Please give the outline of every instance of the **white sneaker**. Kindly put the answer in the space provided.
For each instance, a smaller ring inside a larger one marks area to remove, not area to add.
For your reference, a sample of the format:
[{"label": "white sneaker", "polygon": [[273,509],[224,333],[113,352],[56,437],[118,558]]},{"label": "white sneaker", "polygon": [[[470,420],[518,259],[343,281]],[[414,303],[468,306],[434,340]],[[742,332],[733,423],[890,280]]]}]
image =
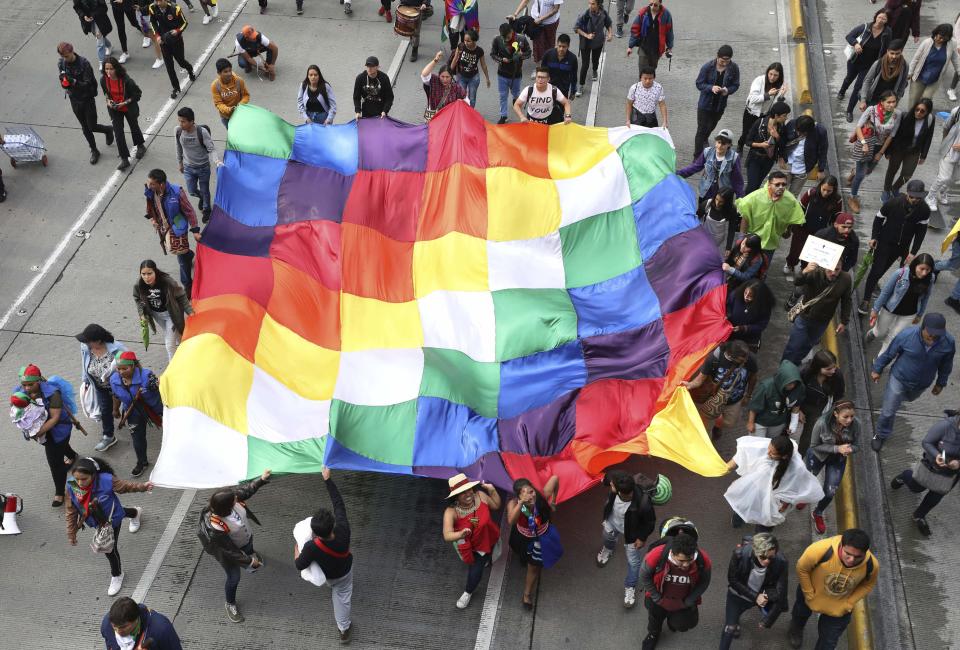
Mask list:
[{"label": "white sneaker", "polygon": [[121,589],[123,581],[124,575],[122,572],[120,575],[115,577],[111,577],[110,585],[107,592],[109,596],[114,596],[119,593]]},{"label": "white sneaker", "polygon": [[151,46],[151,40],[148,36],[144,36],[142,42],[142,48],[147,48]]},{"label": "white sneaker", "polygon": [[206,25],[210,23],[212,19],[213,18],[209,15],[205,15],[202,20],[202,24]]},{"label": "white sneaker", "polygon": [[457,601],[456,606],[459,609],[465,609],[469,604],[472,598],[472,594],[464,592]]},{"label": "white sneaker", "polygon": [[154,69],[158,69],[164,65],[163,59],[161,58],[157,58],[151,67]]},{"label": "white sneaker", "polygon": [[624,598],[624,608],[631,608],[635,605],[636,601],[636,591],[635,587],[625,587]]},{"label": "white sneaker", "polygon": [[112,48],[109,46],[107,46],[104,52],[105,56],[110,56],[112,53]]},{"label": "white sneaker", "polygon": [[129,532],[134,533],[138,532],[141,526],[141,522],[142,508],[136,508],[137,513],[135,517],[130,519],[129,528]]},{"label": "white sneaker", "polygon": [[216,18],[219,14],[219,5],[215,3],[212,7],[212,16]]},{"label": "white sneaker", "polygon": [[119,58],[118,59],[119,64],[123,64],[127,62],[129,58],[129,56],[127,52],[123,52]]},{"label": "white sneaker", "polygon": [[613,552],[612,550],[605,547],[603,547],[597,556],[596,561],[598,566],[601,567],[605,566],[608,563]]},{"label": "white sneaker", "polygon": [[575,94],[575,97],[581,97],[583,93],[582,89],[579,89],[579,87]]},{"label": "white sneaker", "polygon": [[937,198],[933,195],[928,194],[925,200],[928,206],[931,211],[938,211],[938,205]]},{"label": "white sneaker", "polygon": [[784,264],[782,271],[785,275],[788,275],[793,274],[794,270],[793,267],[789,266],[788,264]]},{"label": "white sneaker", "polygon": [[948,89],[946,93],[951,102],[952,101],[957,101],[958,98],[956,93],[954,89]]}]

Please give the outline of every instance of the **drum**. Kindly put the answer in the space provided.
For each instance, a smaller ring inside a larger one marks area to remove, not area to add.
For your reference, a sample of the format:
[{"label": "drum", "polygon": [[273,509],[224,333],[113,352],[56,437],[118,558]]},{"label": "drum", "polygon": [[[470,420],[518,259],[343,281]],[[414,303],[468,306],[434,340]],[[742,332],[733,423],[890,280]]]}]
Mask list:
[{"label": "drum", "polygon": [[400,6],[396,8],[394,30],[396,34],[402,37],[412,37],[416,35],[419,25],[421,13],[418,7]]}]

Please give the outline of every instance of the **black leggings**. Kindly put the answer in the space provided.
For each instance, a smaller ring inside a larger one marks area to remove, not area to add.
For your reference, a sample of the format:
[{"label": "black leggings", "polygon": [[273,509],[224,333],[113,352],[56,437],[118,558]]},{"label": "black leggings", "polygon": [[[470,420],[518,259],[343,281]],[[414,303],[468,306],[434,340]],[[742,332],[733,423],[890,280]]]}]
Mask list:
[{"label": "black leggings", "polygon": [[[119,577],[122,573],[121,561],[118,550],[119,540],[119,536],[121,525],[113,526],[114,534],[114,549],[109,553],[105,554],[109,562],[112,577]],[[133,519],[137,514],[137,509],[133,508],[124,508],[124,517]]]},{"label": "black leggings", "polygon": [[189,75],[192,77],[194,73],[192,65],[185,59],[184,48],[184,43],[182,37],[174,37],[165,43],[161,44],[161,52],[172,87],[178,93],[181,89],[178,76],[174,68],[174,59],[184,69],[188,71]]},{"label": "black leggings", "polygon": [[600,56],[603,50],[602,46],[601,48],[586,48],[580,50],[580,60],[581,58],[579,80],[580,86],[585,85],[588,68],[592,65],[593,72],[597,75],[599,64]]},{"label": "black leggings", "polygon": [[[63,461],[65,457],[70,459],[71,464],[77,457],[76,452],[71,448],[69,438],[61,442],[57,443],[52,441],[52,437],[48,437],[48,442],[43,445],[47,460],[55,487],[55,496],[63,497],[65,493],[65,483],[70,466]],[[53,435],[48,433],[49,436]]]},{"label": "black leggings", "polygon": [[127,53],[127,40],[125,26],[123,20],[125,16],[136,32],[141,33],[140,26],[136,16],[134,5],[132,0],[123,0],[122,4],[117,4],[113,1],[108,0],[112,10],[122,52]]},{"label": "black leggings", "polygon": [[136,147],[144,144],[144,137],[138,123],[138,115],[136,111],[121,111],[109,109],[108,110],[112,123],[119,156],[122,159],[128,159],[130,155],[124,132],[124,118],[130,128],[133,145]]},{"label": "black leggings", "polygon": [[81,127],[82,132],[92,152],[93,151],[98,151],[94,137],[94,133],[112,134],[112,130],[110,126],[98,124],[97,110],[95,101],[92,97],[81,101],[70,101],[71,107]]}]

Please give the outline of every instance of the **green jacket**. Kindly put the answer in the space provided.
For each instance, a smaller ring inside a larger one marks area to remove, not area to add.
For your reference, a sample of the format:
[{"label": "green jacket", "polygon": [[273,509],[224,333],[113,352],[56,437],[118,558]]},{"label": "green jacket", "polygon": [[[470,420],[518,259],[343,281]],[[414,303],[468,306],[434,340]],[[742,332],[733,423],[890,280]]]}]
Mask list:
[{"label": "green jacket", "polygon": [[787,232],[790,225],[801,225],[805,223],[805,219],[802,207],[796,198],[789,191],[785,191],[780,200],[775,202],[770,200],[766,185],[745,196],[736,200],[736,206],[741,215],[746,221],[747,231],[758,234],[761,238],[761,245],[763,250],[774,250],[778,247],[781,237]]},{"label": "green jacket", "polygon": [[[790,361],[782,360],[776,374],[761,381],[758,385],[748,405],[748,409],[756,414],[754,423],[769,427],[789,423],[791,410],[803,401],[805,394],[804,384],[797,366]],[[787,393],[785,387],[792,382],[796,382],[796,387]]]}]

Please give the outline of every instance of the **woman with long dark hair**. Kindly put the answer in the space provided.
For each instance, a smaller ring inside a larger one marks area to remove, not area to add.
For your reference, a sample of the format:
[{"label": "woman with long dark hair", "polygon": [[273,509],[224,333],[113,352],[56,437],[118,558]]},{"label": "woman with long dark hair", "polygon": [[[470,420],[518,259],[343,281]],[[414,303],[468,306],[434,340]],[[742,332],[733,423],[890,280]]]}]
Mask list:
[{"label": "woman with long dark hair", "polygon": [[755,278],[741,284],[734,291],[728,291],[726,314],[727,319],[733,327],[730,339],[743,341],[755,352],[759,350],[762,335],[769,323],[772,312],[776,302],[774,295],[767,285],[761,280]]},{"label": "woman with long dark hair", "polygon": [[447,497],[447,505],[443,515],[443,541],[453,544],[458,556],[468,567],[465,590],[456,603],[457,609],[466,609],[482,578],[484,568],[492,563],[496,554],[495,549],[499,540],[500,528],[490,512],[501,508],[501,497],[492,484],[470,481],[466,475],[461,473],[449,479],[450,492]]},{"label": "woman with long dark hair", "polygon": [[835,402],[830,412],[817,419],[813,432],[813,445],[805,455],[806,467],[816,477],[825,466],[824,496],[817,504],[811,514],[818,534],[823,535],[826,529],[823,513],[833,499],[845,472],[848,456],[858,451],[858,441],[860,434],[860,424],[855,415],[855,406],[851,400],[840,400]]},{"label": "woman with long dark hair", "polygon": [[723,272],[728,276],[727,281],[728,292],[736,289],[740,284],[754,278],[762,279],[766,260],[761,247],[761,237],[755,233],[746,233],[736,237],[731,250],[722,265]]},{"label": "woman with long dark hair", "polygon": [[837,216],[843,209],[842,196],[840,192],[838,179],[834,176],[828,174],[815,186],[804,191],[798,198],[803,209],[805,220],[804,224],[791,226],[791,246],[783,270],[785,274],[793,274],[796,266],[800,262],[799,257],[808,236],[814,235],[820,230],[833,224]]},{"label": "woman with long dark hair", "polygon": [[740,217],[735,204],[736,197],[731,187],[720,188],[713,197],[704,199],[700,201],[697,213],[706,229],[710,234],[718,248],[719,252],[725,257],[729,254],[739,227]]},{"label": "woman with long dark hair", "polygon": [[509,543],[512,550],[526,567],[526,572],[522,604],[527,609],[533,609],[533,591],[536,587],[542,568],[551,566],[558,560],[562,550],[556,530],[550,522],[552,510],[555,508],[559,486],[558,476],[551,476],[540,493],[527,478],[519,478],[514,482],[513,490],[516,495],[507,505],[507,521],[511,529]]},{"label": "woman with long dark hair", "polygon": [[72,467],[68,481],[69,495],[65,517],[68,542],[75,546],[77,542],[77,531],[87,526],[95,531],[100,527],[109,526],[113,528],[113,548],[105,554],[110,564],[111,579],[107,594],[113,597],[121,590],[124,576],[118,551],[118,538],[123,519],[130,518],[129,533],[136,533],[141,527],[142,508],[126,508],[116,495],[131,492],[146,492],[152,490],[154,486],[152,482],[139,483],[116,478],[113,468],[104,460],[94,457],[78,458]]},{"label": "woman with long dark hair", "polygon": [[313,64],[308,66],[306,76],[301,85],[297,101],[299,113],[306,123],[320,124],[327,126],[333,123],[337,109],[336,101],[332,87],[324,78],[318,66]]},{"label": "woman with long dark hair", "polygon": [[124,344],[116,342],[112,334],[99,324],[91,324],[74,337],[81,343],[81,381],[87,389],[95,391],[97,404],[99,408],[102,428],[102,438],[95,447],[96,451],[101,452],[107,450],[117,442],[114,436],[114,426],[110,377],[116,367],[116,355],[126,350]]},{"label": "woman with long dark hair", "polygon": [[842,373],[839,368],[837,357],[828,349],[822,349],[815,353],[809,362],[801,367],[800,372],[805,391],[804,399],[800,404],[800,418],[803,428],[798,443],[798,453],[804,458],[811,442],[811,437],[814,426],[831,400],[835,402],[841,399],[845,393],[845,384]]},{"label": "woman with long dark hair", "polygon": [[[888,25],[889,16],[885,9],[880,9],[875,14],[871,22],[857,25],[846,35],[845,40],[853,49],[852,55],[847,62],[847,73],[841,85],[838,95],[838,100],[842,102],[850,84],[854,83],[846,113],[850,116],[853,110],[860,93],[864,79],[871,66],[885,53],[892,38],[891,30]],[[848,121],[852,121],[852,117],[847,117]]]},{"label": "woman with long dark hair", "polygon": [[752,81],[746,101],[743,117],[741,134],[737,144],[737,153],[741,154],[746,141],[746,137],[754,123],[768,112],[773,103],[785,100],[789,95],[789,86],[785,82],[783,65],[779,62],[773,62],[767,68],[763,75],[758,76]]},{"label": "woman with long dark hair", "polygon": [[121,161],[116,169],[125,171],[130,165],[129,159],[130,153],[124,134],[123,123],[125,119],[130,129],[133,144],[136,148],[136,159],[142,159],[146,152],[145,140],[138,122],[139,110],[139,101],[142,94],[140,89],[115,57],[110,56],[105,59],[100,83],[111,119],[119,156]]},{"label": "woman with long dark hair", "polygon": [[854,141],[850,145],[850,157],[855,163],[855,167],[848,176],[851,195],[848,202],[851,212],[859,214],[861,205],[858,196],[860,186],[865,178],[871,174],[888,149],[899,126],[903,114],[897,109],[898,99],[893,90],[885,90],[880,95],[878,102],[865,110],[857,122]]},{"label": "woman with long dark hair", "polygon": [[133,289],[133,295],[142,327],[149,325],[151,331],[156,333],[159,325],[162,329],[169,362],[175,352],[184,331],[186,315],[192,315],[193,311],[189,298],[179,284],[169,275],[159,269],[154,261],[147,259],[140,264],[140,276]]},{"label": "woman with long dark hair", "polygon": [[900,267],[885,283],[874,303],[870,315],[871,329],[865,333],[865,342],[882,337],[884,341],[878,354],[882,354],[890,344],[895,336],[908,326],[920,323],[930,297],[935,279],[933,272],[935,262],[931,255],[924,253],[915,256],[908,266]]},{"label": "woman with long dark hair", "polygon": [[727,465],[730,470],[738,473],[740,477],[729,486],[724,496],[734,511],[733,526],[738,528],[743,522],[754,523],[757,532],[768,532],[785,520],[785,513],[791,505],[811,503],[823,499],[824,493],[818,481],[806,468],[795,448],[795,443],[786,435],[781,434],[771,439],[754,436],[743,436],[737,439],[737,452]]},{"label": "woman with long dark hair", "polygon": [[915,103],[909,112],[905,112],[895,135],[887,152],[888,166],[884,181],[884,187],[881,196],[882,204],[899,194],[900,189],[911,179],[918,165],[923,163],[927,157],[935,129],[932,100],[925,97]]}]

